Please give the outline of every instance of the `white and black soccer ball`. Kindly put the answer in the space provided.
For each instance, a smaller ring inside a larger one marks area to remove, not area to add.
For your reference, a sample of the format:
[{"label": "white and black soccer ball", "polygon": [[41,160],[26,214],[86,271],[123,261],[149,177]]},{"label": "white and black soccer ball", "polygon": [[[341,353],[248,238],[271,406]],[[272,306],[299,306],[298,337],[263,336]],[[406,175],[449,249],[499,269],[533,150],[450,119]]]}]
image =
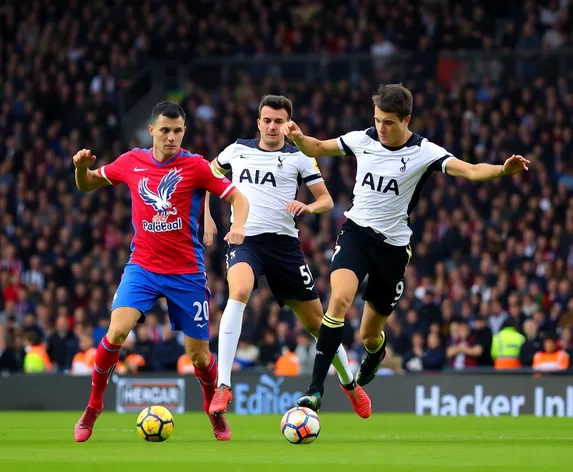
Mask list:
[{"label": "white and black soccer ball", "polygon": [[282,418],[281,423],[281,431],[286,440],[293,444],[309,444],[313,442],[318,438],[320,431],[320,421],[316,412],[308,408],[302,407],[295,407],[286,412]]}]

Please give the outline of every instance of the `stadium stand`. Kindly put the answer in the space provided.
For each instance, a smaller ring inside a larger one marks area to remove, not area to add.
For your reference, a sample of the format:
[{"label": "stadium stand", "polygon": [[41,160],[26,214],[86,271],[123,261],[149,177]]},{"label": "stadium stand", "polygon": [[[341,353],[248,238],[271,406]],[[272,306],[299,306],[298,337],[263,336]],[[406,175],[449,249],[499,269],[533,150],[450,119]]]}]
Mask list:
[{"label": "stadium stand", "polygon": [[[312,136],[331,137],[372,124],[371,94],[378,81],[403,81],[416,95],[412,128],[468,162],[500,163],[515,152],[533,161],[529,173],[478,185],[434,174],[411,217],[414,257],[407,274],[406,290],[387,326],[390,346],[383,373],[492,366],[492,339],[512,322],[525,337],[519,363],[531,367],[536,352],[544,352],[542,336],[557,341],[558,349],[573,353],[573,72],[573,56],[561,52],[572,45],[572,1],[479,1],[362,2],[212,1],[182,2],[144,0],[136,7],[127,1],[63,2],[36,2],[1,9],[0,113],[0,371],[23,372],[27,344],[40,353],[27,370],[73,371],[90,372],[84,361],[106,331],[110,303],[127,260],[132,232],[128,189],[120,187],[84,195],[75,188],[71,157],[78,148],[92,148],[101,166],[138,142],[121,142],[122,117],[117,105],[118,92],[130,87],[133,75],[149,61],[177,61],[186,66],[194,61],[240,59],[247,65],[225,80],[217,67],[194,69],[183,89],[181,103],[188,115],[188,134],[183,146],[211,159],[237,137],[255,137],[257,101],[267,92],[283,93],[293,99],[296,119]],[[300,374],[312,369],[313,344],[289,310],[281,310],[263,286],[254,294],[248,307],[235,369],[272,368],[281,356],[298,356]],[[336,207],[324,216],[306,215],[298,219],[301,241],[325,306],[328,300],[328,265],[344,212],[349,206],[355,171],[352,158],[324,159],[319,163]],[[166,304],[159,303],[145,325],[132,334],[122,353],[124,371],[175,370],[182,352],[180,337],[166,334]],[[208,249],[208,270],[212,295],[211,344],[216,349],[219,318],[227,298],[222,240]],[[310,82],[299,68],[272,59],[277,53],[284,58],[310,53],[331,60]],[[359,361],[363,349],[356,332],[362,307],[359,298],[348,313],[344,341],[353,362]],[[227,209],[214,203],[213,212],[220,229],[229,226]],[[353,54],[367,59],[351,70],[347,67]],[[311,194],[302,188],[299,199],[308,200]]]}]

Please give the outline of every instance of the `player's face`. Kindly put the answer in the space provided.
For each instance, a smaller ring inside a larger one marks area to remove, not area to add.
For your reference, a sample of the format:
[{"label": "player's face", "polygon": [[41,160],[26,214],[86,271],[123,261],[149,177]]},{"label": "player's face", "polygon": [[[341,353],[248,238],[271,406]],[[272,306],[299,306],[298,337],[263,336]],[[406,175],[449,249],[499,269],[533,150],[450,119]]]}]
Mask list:
[{"label": "player's face", "polygon": [[408,125],[411,118],[410,116],[405,117],[404,120],[400,120],[398,116],[394,113],[385,112],[375,106],[374,111],[375,124],[379,138],[382,144],[389,146],[399,146],[403,144],[408,130]]},{"label": "player's face", "polygon": [[275,149],[281,149],[284,145],[284,136],[280,131],[280,126],[288,121],[288,113],[285,109],[276,110],[268,106],[264,106],[261,110],[260,117],[257,122],[261,137],[262,142],[266,148]]},{"label": "player's face", "polygon": [[175,155],[181,145],[186,128],[182,116],[174,119],[161,115],[148,128],[153,140],[154,151],[157,155],[155,157],[169,158]]}]

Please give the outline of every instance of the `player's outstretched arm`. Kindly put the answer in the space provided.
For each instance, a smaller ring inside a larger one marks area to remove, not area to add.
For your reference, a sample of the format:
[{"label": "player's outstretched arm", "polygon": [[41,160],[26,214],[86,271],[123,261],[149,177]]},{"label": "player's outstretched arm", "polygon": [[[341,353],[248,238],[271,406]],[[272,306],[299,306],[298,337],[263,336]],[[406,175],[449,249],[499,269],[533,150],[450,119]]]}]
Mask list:
[{"label": "player's outstretched arm", "polygon": [[210,246],[213,242],[216,234],[217,234],[217,228],[214,220],[212,217],[210,210],[210,192],[206,192],[204,211],[204,231],[203,242],[206,246]]},{"label": "player's outstretched arm", "polygon": [[288,121],[281,126],[281,131],[288,139],[292,140],[301,152],[310,157],[339,156],[344,154],[340,150],[336,139],[324,140],[319,140],[315,138],[304,135],[298,125],[293,121]]},{"label": "player's outstretched arm", "polygon": [[243,243],[245,236],[245,225],[249,211],[249,203],[247,198],[236,188],[224,199],[232,205],[233,209],[233,224],[224,239],[227,243],[237,245]]},{"label": "player's outstretched arm", "polygon": [[456,177],[462,177],[474,181],[485,181],[492,180],[499,177],[513,175],[528,169],[529,160],[520,155],[513,155],[507,159],[503,165],[492,165],[483,163],[473,165],[459,159],[455,158],[448,160],[446,164],[446,172],[450,175]]},{"label": "player's outstretched arm", "polygon": [[297,216],[303,213],[314,214],[321,214],[330,210],[334,207],[334,203],[330,195],[324,182],[319,182],[308,187],[316,201],[308,205],[296,200],[294,200],[289,203],[286,210],[293,216]]},{"label": "player's outstretched arm", "polygon": [[84,192],[88,192],[100,188],[110,185],[110,183],[102,176],[98,173],[89,169],[90,166],[94,164],[96,156],[91,154],[91,151],[87,149],[82,149],[73,156],[73,160],[75,168],[75,178],[78,189]]}]

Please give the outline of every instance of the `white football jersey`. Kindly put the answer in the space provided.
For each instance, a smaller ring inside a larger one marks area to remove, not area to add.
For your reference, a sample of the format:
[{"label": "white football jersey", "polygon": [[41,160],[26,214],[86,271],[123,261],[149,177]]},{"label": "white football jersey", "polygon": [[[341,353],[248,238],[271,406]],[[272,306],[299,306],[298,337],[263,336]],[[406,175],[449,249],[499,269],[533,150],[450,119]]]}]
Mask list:
[{"label": "white football jersey", "polygon": [[386,242],[395,246],[405,246],[409,243],[412,232],[408,225],[409,214],[417,203],[423,186],[433,171],[445,171],[447,161],[453,158],[452,154],[441,147],[416,134],[412,134],[409,140],[402,146],[394,148],[385,146],[380,142],[375,126],[366,130],[349,132],[337,139],[339,149],[347,155],[355,156],[357,161],[357,171],[354,192],[353,205],[345,214],[352,222],[364,227],[370,227],[387,238]]},{"label": "white football jersey", "polygon": [[284,147],[277,151],[266,151],[260,148],[256,139],[240,139],[226,148],[216,157],[216,162],[219,167],[226,170],[232,170],[232,181],[249,200],[250,208],[245,228],[246,237],[266,233],[271,233],[299,237],[293,216],[287,212],[287,205],[296,198],[297,191],[302,182],[309,186],[323,181],[316,160],[306,156],[295,147],[285,143]]}]

